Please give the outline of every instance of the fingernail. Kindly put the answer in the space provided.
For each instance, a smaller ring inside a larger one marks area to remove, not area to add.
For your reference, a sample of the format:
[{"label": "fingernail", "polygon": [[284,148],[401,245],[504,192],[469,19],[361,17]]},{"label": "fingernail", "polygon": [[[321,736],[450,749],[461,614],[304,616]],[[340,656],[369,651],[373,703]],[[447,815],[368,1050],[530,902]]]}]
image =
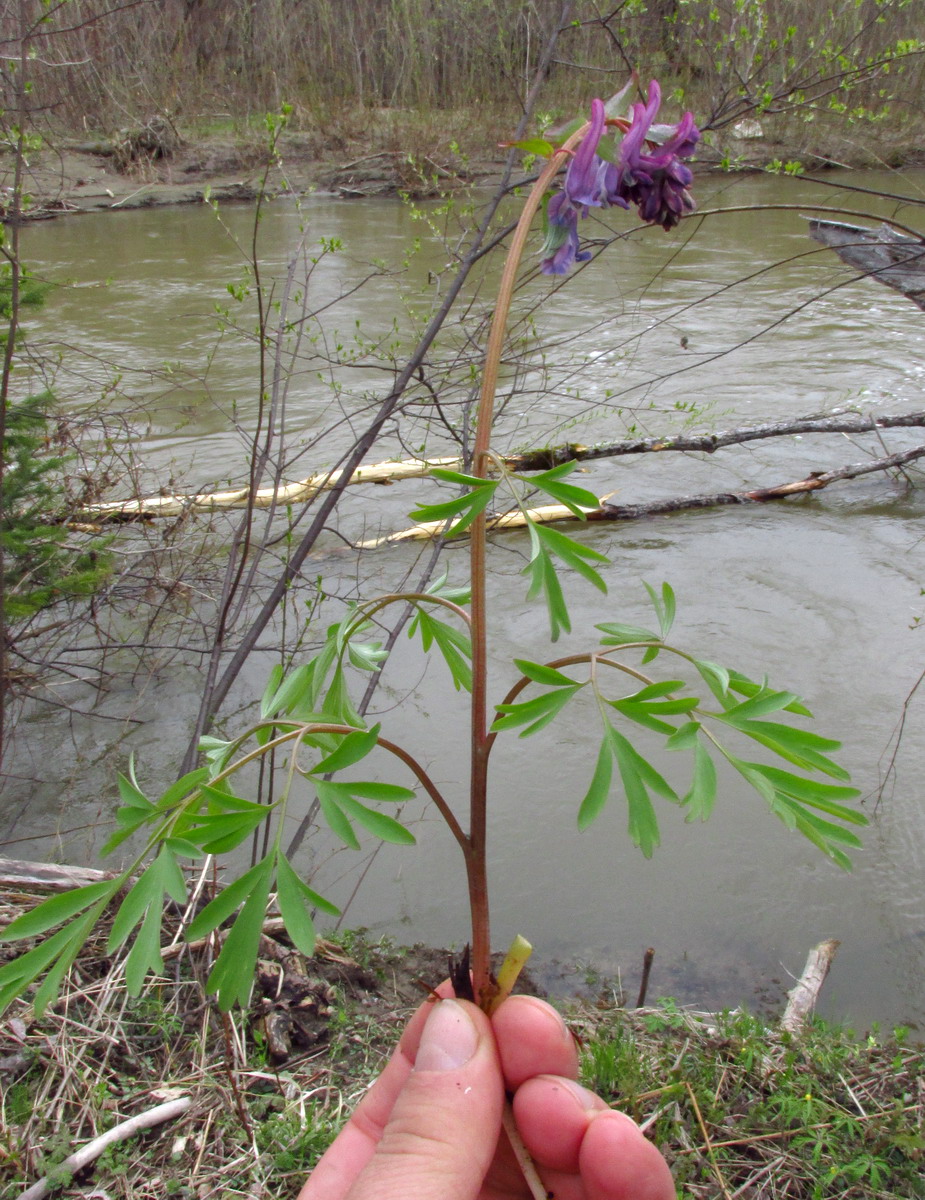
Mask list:
[{"label": "fingernail", "polygon": [[472,1057],[478,1045],[478,1031],[464,1007],[453,1000],[445,999],[436,1004],[428,1019],[421,1036],[414,1067],[415,1071],[428,1070],[439,1071],[457,1069],[465,1065]]}]

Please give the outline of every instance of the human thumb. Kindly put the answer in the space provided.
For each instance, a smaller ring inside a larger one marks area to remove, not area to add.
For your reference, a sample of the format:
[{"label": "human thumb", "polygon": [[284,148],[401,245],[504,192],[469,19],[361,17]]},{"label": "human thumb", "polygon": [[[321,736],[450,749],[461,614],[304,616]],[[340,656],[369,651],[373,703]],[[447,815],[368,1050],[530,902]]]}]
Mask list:
[{"label": "human thumb", "polygon": [[376,1151],[350,1189],[347,1200],[432,1200],[452,1196],[454,1200],[475,1200],[492,1160],[499,1134],[503,1096],[503,1084],[493,1036],[486,1016],[469,1002],[446,999],[435,1004],[421,1035],[413,1068],[394,1104]]}]

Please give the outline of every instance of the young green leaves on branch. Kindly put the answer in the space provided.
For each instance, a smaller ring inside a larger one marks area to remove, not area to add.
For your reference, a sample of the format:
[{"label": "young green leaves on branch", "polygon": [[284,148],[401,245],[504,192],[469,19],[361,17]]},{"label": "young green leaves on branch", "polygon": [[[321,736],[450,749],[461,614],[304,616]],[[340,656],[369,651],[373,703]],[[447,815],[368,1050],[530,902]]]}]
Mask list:
[{"label": "young green leaves on branch", "polygon": [[605,555],[537,519],[528,503],[532,492],[540,491],[582,521],[586,513],[600,507],[599,498],[589,491],[564,480],[577,467],[576,462],[567,462],[536,475],[526,476],[509,471],[500,460],[492,459],[499,473],[498,478],[488,479],[444,469],[432,469],[432,477],[464,487],[466,491],[454,499],[421,506],[409,515],[416,521],[448,521],[444,536],[451,537],[467,530],[477,516],[486,511],[502,484],[512,496],[529,532],[530,556],[523,572],[529,579],[528,601],[543,595],[549,618],[551,639],[556,642],[561,632],[570,632],[571,624],[555,560],[573,569],[600,591],[606,593],[606,584],[592,564],[607,564]]},{"label": "young green leaves on branch", "polygon": [[[594,653],[546,665],[517,660],[523,679],[511,692],[511,701],[497,706],[498,716],[491,729],[496,733],[518,728],[523,738],[547,726],[582,689],[589,689],[596,699],[602,723],[602,737],[592,777],[578,810],[578,827],[585,830],[602,812],[614,792],[616,778],[626,802],[630,837],[648,858],[661,840],[653,796],[685,808],[688,821],[709,817],[719,790],[716,757],[730,765],[766,802],[771,810],[789,828],[799,831],[844,869],[851,866],[846,850],[862,845],[850,827],[867,825],[866,816],[846,804],[860,794],[847,784],[848,772],[830,757],[840,743],[794,725],[766,718],[781,712],[802,718],[811,715],[795,693],[779,690],[680,651],[665,641],[675,614],[675,597],[666,583],[659,593],[648,587],[659,620],[660,634],[639,627],[612,623],[599,625],[602,648]],[[664,750],[692,753],[688,791],[679,795],[633,740],[634,726],[662,737]],[[666,653],[695,670],[707,694],[681,678],[654,679],[639,668]],[[776,762],[754,761],[726,744],[727,737],[771,753]],[[588,677],[581,681],[560,669],[564,666],[588,665]],[[631,689],[612,696],[604,679],[631,682]],[[530,684],[542,691],[524,701],[516,698]],[[818,774],[840,782],[819,781]]]}]

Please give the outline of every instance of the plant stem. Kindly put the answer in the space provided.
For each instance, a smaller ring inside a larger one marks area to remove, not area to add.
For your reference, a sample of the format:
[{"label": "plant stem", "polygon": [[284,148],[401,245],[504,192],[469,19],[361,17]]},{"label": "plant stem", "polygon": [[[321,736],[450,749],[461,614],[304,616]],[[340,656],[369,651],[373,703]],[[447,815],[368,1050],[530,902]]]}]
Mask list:
[{"label": "plant stem", "polygon": [[[472,663],[470,813],[469,842],[466,860],[472,922],[472,965],[474,993],[479,1003],[486,1008],[493,998],[490,977],[490,920],[487,884],[487,770],[489,745],[487,697],[486,563],[486,515],[481,512],[471,526],[470,555]],[[583,138],[587,124],[573,134],[543,168],[535,182],[521,212],[506,259],[490,330],[477,412],[472,474],[487,479],[490,463],[490,444],[495,396],[509,313],[519,266],[534,217],[567,152]]]}]

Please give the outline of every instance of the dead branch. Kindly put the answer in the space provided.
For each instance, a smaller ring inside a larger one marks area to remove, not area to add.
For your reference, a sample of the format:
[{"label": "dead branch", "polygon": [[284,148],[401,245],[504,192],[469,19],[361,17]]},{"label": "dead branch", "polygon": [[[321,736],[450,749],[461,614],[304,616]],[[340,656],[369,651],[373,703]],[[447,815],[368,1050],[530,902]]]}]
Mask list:
[{"label": "dead branch", "polygon": [[819,993],[827,976],[840,942],[835,939],[827,939],[811,950],[802,975],[788,995],[788,1001],[780,1023],[782,1029],[794,1034],[801,1032],[817,1001]]},{"label": "dead branch", "polygon": [[[622,521],[695,509],[754,503],[761,503],[822,489],[834,482],[899,467],[925,456],[925,444],[913,449],[879,459],[848,465],[829,472],[813,473],[805,479],[740,493],[731,492],[672,498],[633,505],[614,505],[603,499],[600,508],[585,513],[587,521]],[[490,531],[525,527],[527,518],[542,523],[577,520],[569,509],[558,504],[529,510],[527,515],[518,511],[490,517],[488,524]],[[396,533],[357,543],[356,549],[372,549],[397,542],[438,537],[446,529],[446,521],[424,523]]]},{"label": "dead branch", "polygon": [[6,889],[27,888],[34,890],[60,892],[117,877],[118,872],[46,863],[0,858],[0,888]]},{"label": "dead branch", "polygon": [[[342,480],[344,471],[333,470],[276,488],[261,488],[252,494],[247,487],[222,492],[187,495],[164,495],[92,505],[83,510],[81,516],[91,520],[127,520],[159,516],[177,517],[192,512],[211,512],[252,507],[265,508],[306,503],[320,492],[334,490]],[[373,483],[387,484],[395,480],[425,476],[435,466],[458,466],[458,458],[426,460],[389,461],[359,467],[349,475],[348,484]]]},{"label": "dead branch", "polygon": [[[728,446],[779,437],[789,437],[811,433],[841,433],[856,435],[884,429],[925,427],[925,411],[908,414],[871,416],[855,413],[814,416],[721,431],[716,433],[633,439],[587,446],[576,443],[531,450],[504,458],[509,469],[522,472],[546,470],[567,461],[580,461],[666,451],[711,453]],[[126,521],[246,508],[251,498],[248,487],[214,493],[164,495],[89,505],[79,515],[87,521],[87,531],[98,532],[99,526],[91,522]],[[405,479],[424,477],[434,466],[460,470],[463,461],[455,456],[426,460],[414,459],[383,462],[357,468],[347,480],[350,485],[369,483],[387,484]],[[304,503],[320,492],[334,489],[342,478],[342,471],[330,471],[275,488],[262,488],[254,493],[253,504],[258,509]]]},{"label": "dead branch", "polygon": [[110,1146],[128,1139],[143,1131],[180,1116],[188,1110],[191,1104],[190,1097],[180,1097],[166,1102],[122,1122],[91,1141],[55,1167],[54,1175],[47,1176],[21,1193],[19,1200],[41,1200],[58,1184],[56,1179],[62,1172],[73,1175],[93,1162]]}]

